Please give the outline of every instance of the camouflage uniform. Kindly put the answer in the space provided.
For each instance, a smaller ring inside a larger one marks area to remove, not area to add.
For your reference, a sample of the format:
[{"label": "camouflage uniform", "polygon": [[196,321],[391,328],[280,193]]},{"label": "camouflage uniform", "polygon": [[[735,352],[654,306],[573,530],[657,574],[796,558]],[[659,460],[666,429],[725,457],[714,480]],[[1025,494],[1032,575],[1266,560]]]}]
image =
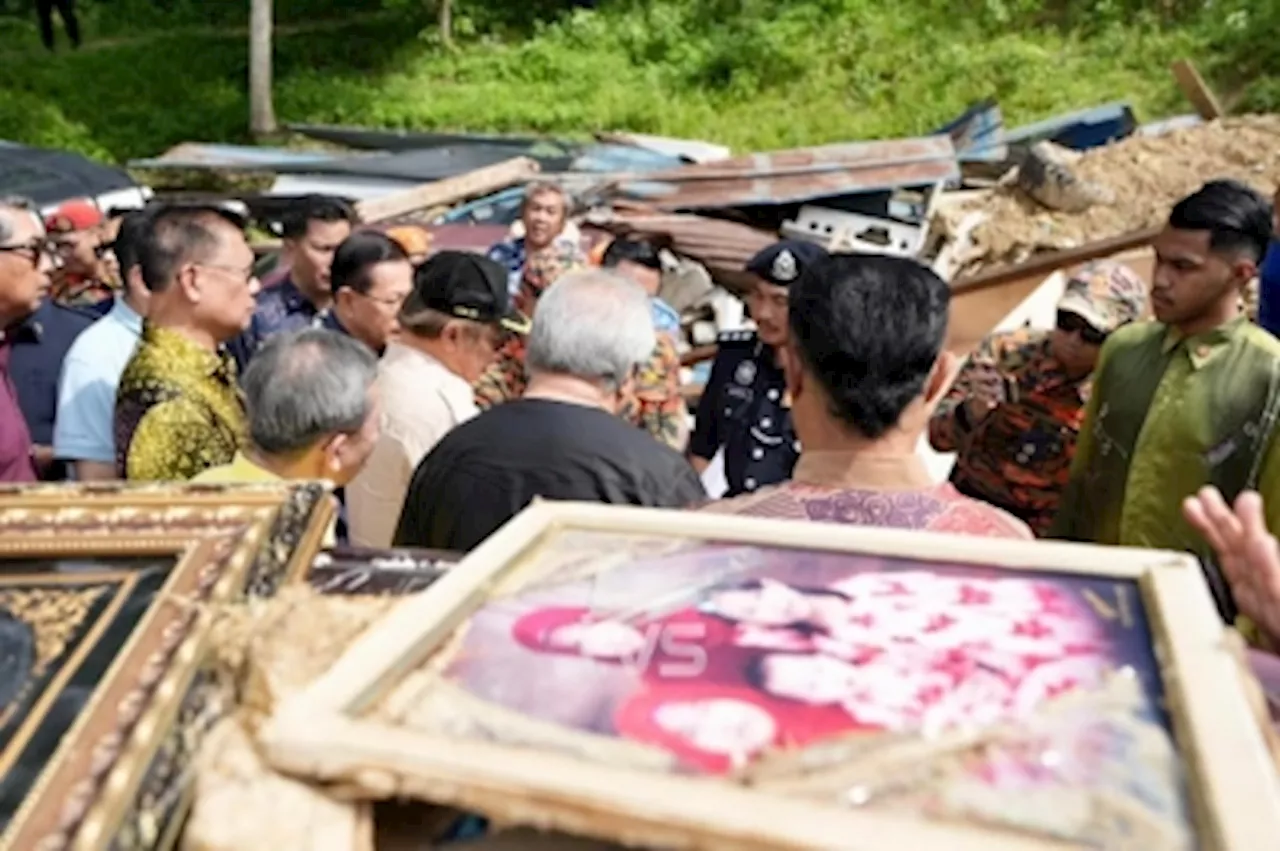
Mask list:
[{"label": "camouflage uniform", "polygon": [[[638,369],[633,388],[626,389],[619,404],[618,416],[649,432],[657,439],[678,451],[683,451],[687,431],[683,423],[687,415],[687,408],[680,387],[680,360],[673,340],[668,334],[658,334],[656,346],[649,359]],[[524,363],[526,338],[513,335],[505,341],[495,361],[474,385],[476,405],[482,409],[522,396],[527,385]],[[570,261],[555,252],[536,258],[525,264],[515,302],[518,309],[527,316],[532,316],[537,299],[548,286],[562,275],[579,267],[577,260]]]},{"label": "camouflage uniform", "polygon": [[[1070,475],[1070,468],[1093,377],[1070,379],[1050,351],[1051,331],[1022,329],[988,338],[970,358],[929,424],[930,443],[937,451],[958,453],[951,481],[963,493],[1009,511],[1026,522],[1039,535],[1047,533]],[[1097,330],[1107,333],[1146,314],[1146,286],[1134,272],[1121,264],[1105,261],[1085,266],[1069,283],[1057,310],[1077,314]],[[973,397],[993,396],[992,388],[982,392],[983,387],[994,388],[995,407],[976,424],[970,424],[965,402]]]}]

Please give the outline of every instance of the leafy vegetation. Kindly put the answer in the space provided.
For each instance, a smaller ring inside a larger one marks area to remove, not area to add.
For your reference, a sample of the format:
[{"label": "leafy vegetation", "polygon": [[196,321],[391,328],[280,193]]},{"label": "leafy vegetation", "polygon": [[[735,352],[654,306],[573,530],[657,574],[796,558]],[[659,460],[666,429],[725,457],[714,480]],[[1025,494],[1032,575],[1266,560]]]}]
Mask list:
[{"label": "leafy vegetation", "polygon": [[[980,98],[998,97],[1010,124],[1129,97],[1146,118],[1188,110],[1167,69],[1173,59],[1192,57],[1221,91],[1236,94],[1236,109],[1280,110],[1280,5],[1241,0],[1160,0],[777,0],[455,0],[455,51],[441,47],[432,9],[421,0],[385,0],[357,5],[345,0],[277,0],[276,105],[282,120],[404,127],[539,131],[578,134],[617,128],[717,140],[743,150],[929,132]],[[247,4],[196,0],[83,0],[87,47],[50,56],[39,44],[29,0],[0,0],[0,85],[0,138],[68,148],[115,161],[152,154],[183,140],[242,141],[247,125]]]}]

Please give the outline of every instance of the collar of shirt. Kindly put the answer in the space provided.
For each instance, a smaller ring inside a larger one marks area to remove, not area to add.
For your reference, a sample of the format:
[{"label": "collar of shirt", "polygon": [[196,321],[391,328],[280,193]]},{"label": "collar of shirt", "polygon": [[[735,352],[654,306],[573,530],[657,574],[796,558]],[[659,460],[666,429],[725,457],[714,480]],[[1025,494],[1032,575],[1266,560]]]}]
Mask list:
[{"label": "collar of shirt", "polygon": [[216,476],[220,481],[249,483],[254,482],[270,482],[281,481],[282,477],[252,461],[244,452],[237,452],[230,463],[221,468],[214,468],[210,471],[212,475],[205,479],[196,478],[205,481]]},{"label": "collar of shirt", "polygon": [[915,453],[903,455],[872,455],[855,451],[806,451],[802,452],[791,479],[799,484],[841,489],[888,491],[906,491],[927,489],[937,486],[922,459]]},{"label": "collar of shirt", "polygon": [[117,298],[109,314],[112,320],[124,327],[137,336],[141,336],[143,328],[143,317],[127,304],[124,298]]},{"label": "collar of shirt", "polygon": [[179,332],[143,321],[142,340],[165,355],[164,361],[173,368],[198,374],[205,377],[213,377],[235,384],[235,364],[229,357],[221,353],[211,352]]},{"label": "collar of shirt", "polygon": [[35,312],[22,320],[12,325],[1,334],[0,338],[10,343],[39,343],[45,331]]},{"label": "collar of shirt", "polygon": [[1199,370],[1214,359],[1235,337],[1248,323],[1248,317],[1241,315],[1213,329],[1190,336],[1184,336],[1175,327],[1167,327],[1162,344],[1162,353],[1167,354],[1182,343],[1193,368]]},{"label": "collar of shirt", "polygon": [[426,352],[409,345],[395,342],[391,342],[387,346],[383,360],[389,365],[401,363],[437,369],[469,389],[471,385],[451,370],[438,359]]},{"label": "collar of shirt", "polygon": [[321,312],[293,281],[290,275],[277,285],[266,292],[272,294],[279,300],[286,313],[304,313],[315,316]]}]

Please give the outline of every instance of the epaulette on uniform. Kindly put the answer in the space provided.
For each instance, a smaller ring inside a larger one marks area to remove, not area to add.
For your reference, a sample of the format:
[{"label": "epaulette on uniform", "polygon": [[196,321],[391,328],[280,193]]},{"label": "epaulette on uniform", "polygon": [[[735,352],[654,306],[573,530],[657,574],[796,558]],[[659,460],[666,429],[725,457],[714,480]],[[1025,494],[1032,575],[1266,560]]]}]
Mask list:
[{"label": "epaulette on uniform", "polygon": [[724,331],[719,334],[717,338],[717,345],[721,347],[734,347],[746,345],[754,343],[757,339],[757,331],[749,329],[735,330]]}]

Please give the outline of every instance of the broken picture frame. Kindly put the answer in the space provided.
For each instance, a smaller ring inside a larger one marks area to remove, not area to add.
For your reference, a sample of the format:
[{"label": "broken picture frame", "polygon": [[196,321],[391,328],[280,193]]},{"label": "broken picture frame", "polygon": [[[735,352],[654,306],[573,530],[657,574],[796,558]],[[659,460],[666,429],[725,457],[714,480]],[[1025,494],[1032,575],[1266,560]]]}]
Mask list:
[{"label": "broken picture frame", "polygon": [[775,848],[1045,849],[1070,847],[1254,849],[1280,830],[1280,790],[1247,681],[1193,559],[1172,553],[1054,543],[1010,541],[570,503],[540,503],[529,508],[419,595],[405,601],[361,637],[322,678],[283,706],[263,734],[268,757],[282,770],[321,781],[353,785],[372,798],[404,795],[484,813],[504,824],[526,824],[650,847]]}]

